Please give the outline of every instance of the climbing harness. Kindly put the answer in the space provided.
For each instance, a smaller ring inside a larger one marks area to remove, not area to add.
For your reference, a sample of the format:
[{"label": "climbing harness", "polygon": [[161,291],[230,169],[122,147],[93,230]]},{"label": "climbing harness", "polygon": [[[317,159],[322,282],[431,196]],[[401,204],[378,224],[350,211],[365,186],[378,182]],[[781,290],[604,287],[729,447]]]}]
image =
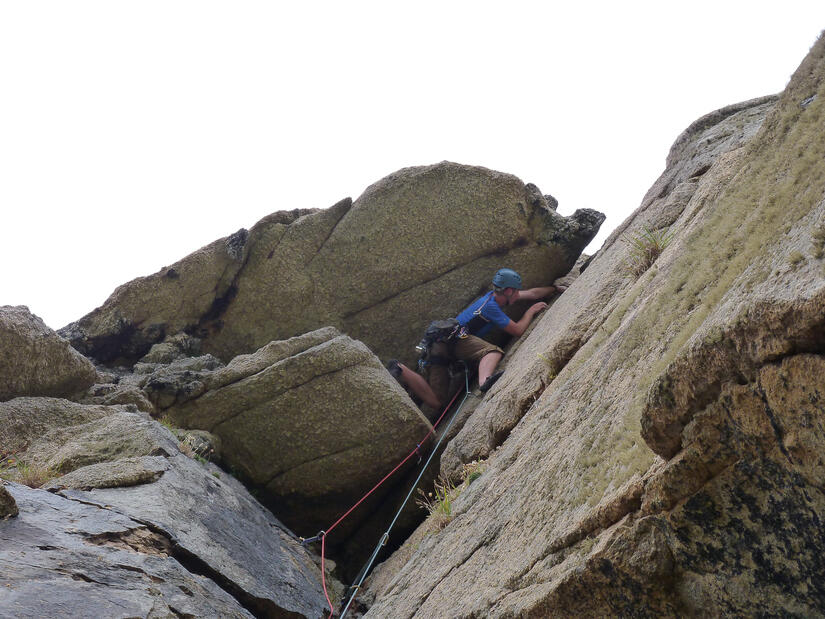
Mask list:
[{"label": "climbing harness", "polygon": [[[421,469],[419,474],[387,529],[378,542],[369,559],[360,572],[356,582],[349,587],[349,596],[340,614],[340,619],[344,617],[380,551],[387,543],[390,533],[419,483],[432,459],[446,436],[471,392],[469,388],[469,371],[465,363],[464,367],[465,381],[464,397],[453,413],[448,423]],[[326,530],[311,538],[299,538],[303,545],[321,540],[321,568],[322,586],[326,600],[329,605],[330,619],[334,616],[334,609],[327,589],[325,575],[325,545],[326,537],[348,516],[390,477],[414,456],[418,456],[420,464],[421,460],[420,448],[434,432],[461,393],[459,389],[431,428],[413,450],[360,499],[341,516]]]},{"label": "climbing harness", "polygon": [[419,343],[415,347],[420,354],[425,355],[434,344],[440,342],[449,342],[457,333],[461,327],[460,323],[454,318],[439,320],[431,322],[426,329],[424,335]]},{"label": "climbing harness", "polygon": [[463,334],[459,337],[467,337],[467,335],[478,332],[482,328],[491,321],[481,314],[484,308],[494,296],[494,292],[487,292],[487,297],[481,305],[477,309],[473,311],[473,317],[462,329]]},{"label": "climbing harness", "polygon": [[[455,339],[462,327],[455,318],[435,321],[428,326],[422,339],[416,347],[420,355],[418,362],[419,369],[423,370],[429,366],[450,366],[452,362],[452,350]],[[430,351],[434,345],[442,343],[446,346],[446,350],[440,350],[441,354],[434,354]]]},{"label": "climbing harness", "polygon": [[[473,311],[473,317],[466,325],[462,325],[457,319],[451,318],[432,322],[427,328],[423,337],[416,347],[420,355],[418,366],[421,370],[429,366],[450,366],[453,362],[452,355],[456,340],[465,338],[469,335],[478,331],[491,321],[482,314],[484,308],[493,297],[494,293],[489,292],[481,305]],[[448,355],[431,354],[431,349],[435,343],[446,343]]]}]

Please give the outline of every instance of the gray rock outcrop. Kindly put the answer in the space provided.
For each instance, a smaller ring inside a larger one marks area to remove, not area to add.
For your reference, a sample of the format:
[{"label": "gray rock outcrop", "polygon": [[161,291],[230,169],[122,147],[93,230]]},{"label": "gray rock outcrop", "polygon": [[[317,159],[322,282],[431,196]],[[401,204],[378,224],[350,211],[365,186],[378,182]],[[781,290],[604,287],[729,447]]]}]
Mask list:
[{"label": "gray rock outcrop", "polygon": [[0,442],[16,459],[3,475],[51,490],[33,490],[14,484],[7,486],[21,510],[17,518],[0,523],[0,609],[0,616],[51,616],[59,608],[73,616],[151,616],[177,613],[192,616],[321,616],[325,604],[318,567],[299,541],[231,476],[205,461],[198,462],[182,454],[180,444],[170,431],[130,406],[84,405],[54,398],[18,398],[0,404]]},{"label": "gray rock outcrop", "polygon": [[[128,488],[67,489],[59,493],[65,497],[101,507],[114,505],[119,512],[158,531],[168,538],[173,556],[197,564],[197,570],[208,575],[256,616],[277,617],[290,613],[306,617],[321,617],[325,606],[318,569],[308,553],[301,548],[296,538],[276,519],[259,505],[232,476],[180,454],[167,459],[167,469],[156,482],[132,486]],[[52,482],[62,486],[62,479]]]},{"label": "gray rock outcrop", "polygon": [[445,162],[430,166],[403,169],[370,186],[354,203],[348,198],[326,210],[274,214],[262,219],[248,232],[221,239],[160,272],[122,285],[100,308],[60,331],[81,352],[104,363],[134,362],[169,335],[185,331],[202,339],[202,350],[224,360],[256,350],[274,340],[284,340],[331,324],[366,344],[381,358],[412,356],[412,347],[429,321],[451,315],[487,287],[494,270],[504,265],[520,270],[527,285],[545,284],[566,273],[603,222],[603,214],[583,209],[566,218],[555,213],[535,186],[526,187],[517,177],[481,168]]},{"label": "gray rock outcrop", "polygon": [[40,318],[31,314],[26,306],[0,306],[0,402],[19,396],[36,395],[67,397],[83,392],[96,381],[96,370],[90,361],[81,355],[47,326]]},{"label": "gray rock outcrop", "polygon": [[109,509],[104,509],[20,485],[11,485],[11,491],[22,508],[20,517],[0,523],[0,586],[4,592],[0,599],[0,615],[8,617],[138,617],[191,616],[250,617],[254,616],[210,579],[190,572],[173,557],[169,540],[143,524]]},{"label": "gray rock outcrop", "polygon": [[[441,465],[449,472],[467,458],[489,455],[486,472],[453,502],[453,520],[438,533],[420,537],[376,577],[368,617],[426,617],[443,615],[496,617],[793,615],[820,616],[825,612],[825,541],[821,525],[825,512],[822,481],[825,405],[825,283],[823,261],[825,254],[825,39],[821,37],[779,98],[753,101],[723,109],[693,124],[675,144],[665,172],[628,222],[612,236],[575,283],[542,318],[511,359],[508,369],[454,443],[452,465],[446,456]],[[654,264],[638,277],[627,274],[628,240],[647,229],[667,231],[673,238]]]},{"label": "gray rock outcrop", "polygon": [[[185,382],[178,389],[176,403],[163,411],[175,425],[210,431],[221,439],[224,462],[264,492],[286,523],[311,535],[330,524],[402,458],[407,455],[431,428],[427,420],[367,347],[329,327],[287,340],[272,342],[255,353],[234,358],[226,367],[201,375],[191,389]],[[356,525],[360,514],[345,525],[348,529]]]},{"label": "gray rock outcrop", "polygon": [[17,515],[19,511],[14,498],[5,487],[1,481],[0,484],[0,521]]}]

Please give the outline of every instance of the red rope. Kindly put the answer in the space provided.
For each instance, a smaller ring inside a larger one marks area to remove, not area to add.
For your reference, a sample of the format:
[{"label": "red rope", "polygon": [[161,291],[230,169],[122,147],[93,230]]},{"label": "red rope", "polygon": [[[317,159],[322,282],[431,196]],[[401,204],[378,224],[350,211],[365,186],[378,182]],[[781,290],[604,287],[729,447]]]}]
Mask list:
[{"label": "red rope", "polygon": [[435,429],[442,420],[462,390],[458,390],[426,435],[410,453],[370,490],[350,508],[333,524],[325,531],[321,537],[321,562],[322,584],[326,600],[329,605],[330,613],[329,618],[334,617],[334,610],[327,590],[325,578],[325,539],[327,535],[376,490],[414,455],[418,452],[418,447],[422,444],[434,433]]}]

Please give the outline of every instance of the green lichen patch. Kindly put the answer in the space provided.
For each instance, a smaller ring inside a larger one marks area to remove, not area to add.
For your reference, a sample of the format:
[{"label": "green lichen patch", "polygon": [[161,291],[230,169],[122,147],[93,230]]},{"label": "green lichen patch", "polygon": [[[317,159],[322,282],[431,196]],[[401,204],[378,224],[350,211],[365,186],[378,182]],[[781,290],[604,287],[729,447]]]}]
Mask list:
[{"label": "green lichen patch", "polygon": [[[825,121],[825,87],[820,84],[817,98],[806,109],[789,102],[773,111],[779,116],[770,123],[766,121],[762,131],[747,148],[746,163],[735,175],[717,200],[703,206],[708,212],[705,224],[692,231],[681,246],[683,252],[675,260],[660,293],[640,311],[629,328],[630,333],[619,356],[628,356],[641,339],[652,341],[670,332],[674,334],[665,352],[651,375],[658,375],[674,358],[734,285],[752,286],[765,275],[764,269],[748,268],[763,261],[772,247],[783,241],[782,226],[800,221],[817,206],[825,193],[825,141],[822,128]],[[788,260],[796,265],[802,259],[792,253]],[[825,74],[825,67],[820,66],[819,75]]]}]

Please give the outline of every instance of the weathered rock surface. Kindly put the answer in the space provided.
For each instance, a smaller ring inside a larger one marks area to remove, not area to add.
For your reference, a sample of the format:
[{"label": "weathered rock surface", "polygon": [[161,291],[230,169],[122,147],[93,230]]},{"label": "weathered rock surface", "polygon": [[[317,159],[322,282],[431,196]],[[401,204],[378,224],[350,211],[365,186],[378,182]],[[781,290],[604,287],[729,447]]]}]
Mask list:
[{"label": "weathered rock surface", "polygon": [[[438,534],[419,536],[418,545],[376,577],[369,617],[456,616],[514,617],[621,616],[820,616],[825,614],[825,537],[821,526],[825,513],[822,478],[825,406],[825,266],[825,39],[819,40],[776,103],[765,99],[727,108],[695,122],[676,142],[665,172],[626,225],[608,241],[583,274],[542,318],[511,360],[506,373],[455,441],[453,463],[442,461],[447,473],[464,459],[489,454],[488,469],[454,504],[455,519]],[[646,227],[671,231],[674,238],[653,266],[636,280],[625,273],[630,249],[619,240]]]},{"label": "weathered rock surface", "polygon": [[0,443],[22,461],[51,471],[55,474],[66,473],[83,466],[127,458],[158,455],[169,456],[178,452],[177,441],[165,428],[128,406],[108,406],[84,405],[57,398],[18,398],[0,404]]},{"label": "weathered rock surface", "polygon": [[0,522],[0,615],[6,617],[152,617],[191,616],[253,617],[237,601],[208,578],[192,573],[173,557],[169,540],[145,525],[113,511],[67,499],[46,491],[13,484],[9,488],[22,508],[18,518]]},{"label": "weathered rock surface", "polygon": [[169,468],[166,458],[159,456],[144,456],[140,457],[130,457],[83,466],[48,482],[40,487],[47,490],[54,491],[69,489],[89,490],[97,488],[107,488],[126,487],[155,482]]},{"label": "weathered rock surface", "polygon": [[201,341],[184,333],[179,333],[172,336],[167,336],[163,342],[153,345],[147,354],[139,360],[143,363],[156,363],[167,364],[184,358],[201,356]]},{"label": "weathered rock surface", "polygon": [[31,314],[26,306],[0,306],[0,402],[19,396],[36,395],[62,397],[68,397],[84,391],[95,382],[96,370],[90,361],[81,355],[47,326],[40,318]]},{"label": "weathered rock surface", "polygon": [[[237,357],[225,367],[197,378],[198,388],[180,387],[175,404],[163,412],[175,425],[206,430],[220,437],[225,462],[265,492],[287,524],[312,534],[331,523],[413,448],[431,427],[427,420],[367,347],[329,327],[284,341],[270,343],[254,354]],[[358,516],[345,525],[349,529],[357,524]]]},{"label": "weathered rock surface", "polygon": [[[0,589],[0,616],[49,616],[59,607],[74,616],[164,616],[176,611],[193,616],[321,616],[325,602],[316,564],[295,538],[232,477],[209,464],[200,464],[182,454],[173,433],[131,407],[82,405],[55,398],[18,398],[0,404],[0,443],[15,456],[16,464],[4,474],[14,476],[39,468],[51,479],[45,486],[61,497],[12,485],[12,494],[18,499],[24,528],[10,528],[0,521],[0,541],[10,541],[0,552],[0,580],[9,587]],[[85,550],[90,543],[123,550]],[[14,569],[26,558],[20,577]],[[126,610],[112,610],[119,599]],[[49,525],[57,518],[59,526]]]},{"label": "weathered rock surface", "polygon": [[412,351],[398,351],[399,342],[415,342],[429,321],[448,316],[488,286],[493,272],[504,264],[520,271],[527,285],[545,284],[569,271],[581,251],[595,235],[605,216],[595,211],[582,210],[569,217],[558,216],[535,186],[525,186],[517,177],[481,168],[445,162],[430,166],[403,169],[370,186],[356,202],[346,199],[326,210],[273,214],[258,222],[246,236],[245,230],[209,245],[165,270],[120,286],[102,307],[60,331],[77,349],[101,362],[135,361],[168,335],[184,331],[203,339],[202,349],[224,360],[256,350],[274,340],[283,340],[330,324],[365,343],[381,358],[412,356]]},{"label": "weathered rock surface", "polygon": [[[541,330],[555,332],[543,338],[522,338],[523,348],[516,361],[516,367],[499,380],[489,397],[464,427],[458,438],[449,444],[441,460],[441,472],[448,477],[455,478],[463,463],[489,456],[503,441],[555,376],[589,339],[616,325],[604,323],[620,303],[621,293],[629,284],[627,271],[624,267],[629,258],[629,247],[619,239],[637,234],[646,227],[655,230],[667,229],[681,217],[692,200],[703,200],[705,193],[719,190],[725,179],[717,180],[716,176],[732,168],[727,159],[754,135],[777,100],[776,95],[729,106],[707,115],[694,123],[677,139],[668,158],[668,167],[648,192],[634,215],[618,228],[605,243],[585,280],[562,297],[564,312],[547,312],[553,318],[543,318]],[[714,162],[718,162],[710,177],[705,176]],[[613,321],[622,315],[615,313]]]},{"label": "weathered rock surface", "polygon": [[133,404],[138,410],[146,413],[153,414],[156,410],[152,403],[148,398],[146,393],[135,385],[110,383],[94,384],[89,388],[85,394],[77,399],[78,402],[85,404],[115,405],[120,404]]},{"label": "weathered rock surface", "polygon": [[5,487],[1,481],[0,484],[0,521],[18,515],[18,509],[14,498]]},{"label": "weathered rock surface", "polygon": [[178,359],[169,364],[152,364],[140,363],[135,366],[135,375],[125,378],[120,382],[133,383],[142,389],[157,410],[163,410],[169,407],[179,400],[184,401],[202,394],[207,388],[206,382],[209,375],[215,370],[224,366],[222,362],[210,355],[204,355],[199,357]]},{"label": "weathered rock surface", "polygon": [[117,511],[162,532],[169,539],[175,554],[183,562],[196,562],[198,570],[209,575],[256,616],[278,617],[291,613],[307,617],[321,617],[325,606],[318,569],[290,532],[252,498],[234,478],[210,466],[197,463],[182,454],[169,459],[168,469],[157,482],[126,488],[104,488],[87,491],[63,490],[63,496],[99,506],[115,506]]}]

